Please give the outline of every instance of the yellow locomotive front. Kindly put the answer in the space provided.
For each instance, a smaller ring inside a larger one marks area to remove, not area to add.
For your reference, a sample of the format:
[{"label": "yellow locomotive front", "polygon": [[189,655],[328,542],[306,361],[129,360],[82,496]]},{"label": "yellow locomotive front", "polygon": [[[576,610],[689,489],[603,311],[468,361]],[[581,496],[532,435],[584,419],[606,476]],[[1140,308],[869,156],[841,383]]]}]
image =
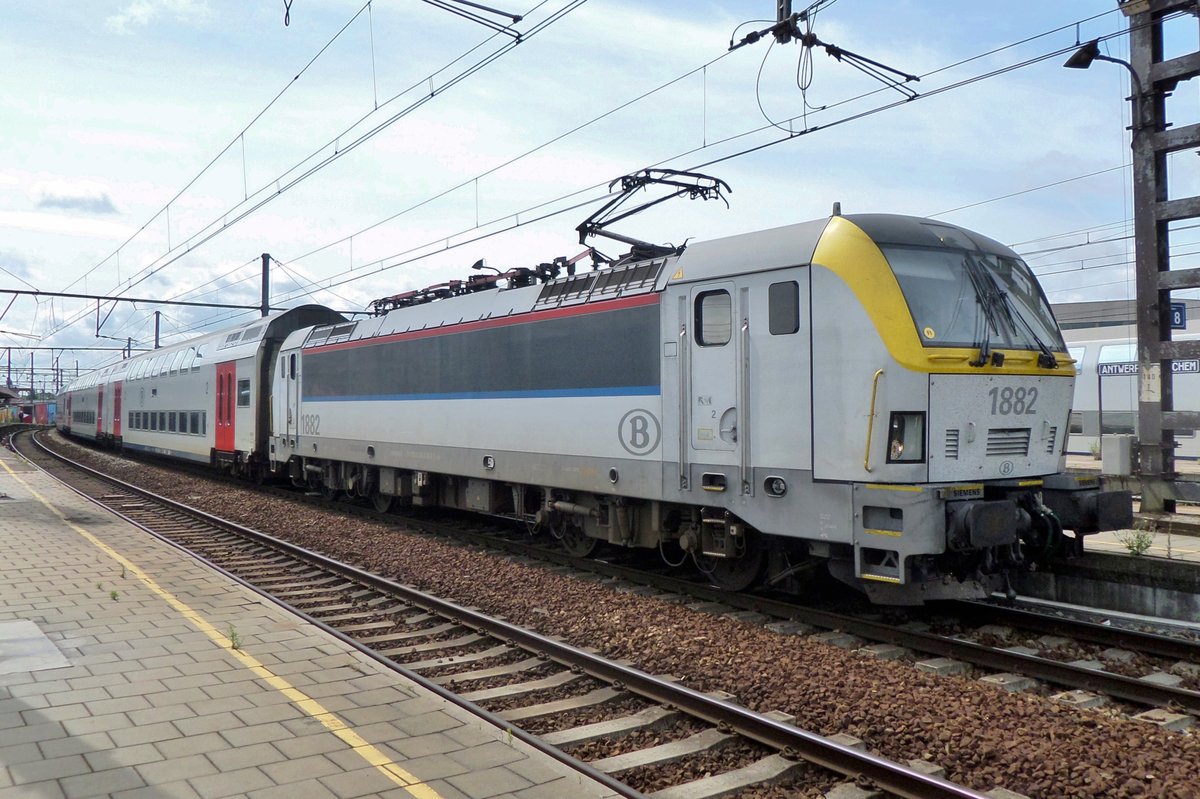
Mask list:
[{"label": "yellow locomotive front", "polygon": [[1078,549],[1085,533],[1129,524],[1130,502],[1127,492],[1100,492],[1095,478],[1066,475],[1063,458],[1075,371],[1044,293],[1029,267],[1010,248],[962,228],[924,219],[886,215],[834,217],[822,234],[813,257],[813,379],[814,479],[845,481],[853,485],[854,555],[835,566],[835,573],[866,588],[876,601],[915,601],[976,594],[1002,587],[1008,574],[1040,558]]}]

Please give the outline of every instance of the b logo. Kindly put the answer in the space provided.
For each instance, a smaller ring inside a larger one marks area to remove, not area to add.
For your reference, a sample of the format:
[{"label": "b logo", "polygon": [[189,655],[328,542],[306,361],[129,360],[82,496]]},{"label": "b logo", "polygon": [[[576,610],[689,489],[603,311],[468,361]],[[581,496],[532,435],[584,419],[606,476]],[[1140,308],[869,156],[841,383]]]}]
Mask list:
[{"label": "b logo", "polygon": [[1000,463],[999,470],[1002,475],[1007,476],[1012,474],[1014,470],[1014,462],[1007,460]]},{"label": "b logo", "polygon": [[632,455],[639,456],[648,454],[658,447],[661,435],[661,430],[658,421],[654,415],[645,409],[634,409],[625,414],[620,421],[618,429],[618,439],[624,449]]}]

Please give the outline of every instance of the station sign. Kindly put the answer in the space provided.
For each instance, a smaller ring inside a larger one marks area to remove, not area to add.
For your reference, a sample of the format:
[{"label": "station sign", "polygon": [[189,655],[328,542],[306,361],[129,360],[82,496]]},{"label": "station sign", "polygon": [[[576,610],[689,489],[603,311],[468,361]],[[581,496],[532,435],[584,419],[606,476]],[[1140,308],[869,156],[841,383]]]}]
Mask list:
[{"label": "station sign", "polygon": [[[1139,374],[1137,362],[1116,362],[1099,364],[1098,369],[1100,376],[1130,376]],[[1171,361],[1171,370],[1173,374],[1200,374],[1200,359],[1178,359]]]},{"label": "station sign", "polygon": [[1176,330],[1183,330],[1187,328],[1186,317],[1186,303],[1182,302],[1171,302],[1169,308],[1170,324],[1170,328]]}]

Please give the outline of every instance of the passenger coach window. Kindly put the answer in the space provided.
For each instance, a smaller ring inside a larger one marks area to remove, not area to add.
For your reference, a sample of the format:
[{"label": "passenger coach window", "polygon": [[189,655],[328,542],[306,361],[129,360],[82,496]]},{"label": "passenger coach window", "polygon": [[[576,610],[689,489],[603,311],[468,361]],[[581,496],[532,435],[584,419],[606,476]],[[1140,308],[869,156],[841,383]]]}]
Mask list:
[{"label": "passenger coach window", "polygon": [[769,288],[768,300],[769,320],[769,332],[773,335],[785,335],[797,333],[799,329],[799,308],[798,283],[794,281],[788,281],[771,284]]},{"label": "passenger coach window", "polygon": [[289,372],[288,377],[291,379],[295,379],[296,375],[296,355],[292,353],[289,357]]},{"label": "passenger coach window", "polygon": [[729,342],[732,331],[732,316],[731,299],[728,291],[721,290],[700,293],[695,300],[695,326],[697,341],[701,346],[720,346]]},{"label": "passenger coach window", "polygon": [[239,379],[237,382],[237,405],[240,407],[248,407],[250,404],[250,379]]}]

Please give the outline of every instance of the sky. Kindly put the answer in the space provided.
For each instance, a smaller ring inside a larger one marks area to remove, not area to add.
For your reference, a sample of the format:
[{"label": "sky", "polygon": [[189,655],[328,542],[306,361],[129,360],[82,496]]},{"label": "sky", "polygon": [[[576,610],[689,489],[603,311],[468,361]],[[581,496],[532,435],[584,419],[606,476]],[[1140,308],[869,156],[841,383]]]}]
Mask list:
[{"label": "sky", "polygon": [[[0,44],[0,288],[258,306],[262,252],[271,254],[272,306],[318,302],[343,311],[364,311],[372,299],[467,276],[478,259],[503,271],[581,252],[576,226],[600,206],[613,179],[651,167],[701,171],[729,183],[728,202],[676,199],[624,221],[612,229],[650,242],[678,244],[824,217],[838,201],[845,213],[886,212],[934,217],[979,231],[1024,253],[1053,303],[1133,297],[1128,71],[1099,61],[1086,71],[1061,68],[1075,42],[1100,38],[1106,54],[1128,58],[1127,22],[1112,0],[988,3],[935,0],[833,0],[811,20],[816,38],[921,79],[892,89],[818,48],[764,39],[730,51],[730,43],[772,23],[775,0],[502,0],[519,23],[488,14],[486,25],[418,0],[292,0],[286,23],[284,0],[77,0],[59,3],[6,3]],[[90,300],[0,294],[0,357],[11,353],[14,385],[28,385],[31,353],[37,388],[51,384],[54,358],[66,375],[112,362],[121,355],[86,348],[154,345],[154,304],[101,302]],[[160,306],[163,345],[254,318],[255,310]],[[1172,197],[1200,193],[1200,163],[1191,151],[1172,157]],[[1197,20],[1186,16],[1168,27],[1168,56],[1197,49]],[[1169,117],[1184,125],[1199,119],[1196,87],[1183,83],[1169,102]],[[1181,229],[1173,238],[1177,266],[1191,266],[1200,236]],[[592,240],[606,254],[620,254],[617,242]]]}]

